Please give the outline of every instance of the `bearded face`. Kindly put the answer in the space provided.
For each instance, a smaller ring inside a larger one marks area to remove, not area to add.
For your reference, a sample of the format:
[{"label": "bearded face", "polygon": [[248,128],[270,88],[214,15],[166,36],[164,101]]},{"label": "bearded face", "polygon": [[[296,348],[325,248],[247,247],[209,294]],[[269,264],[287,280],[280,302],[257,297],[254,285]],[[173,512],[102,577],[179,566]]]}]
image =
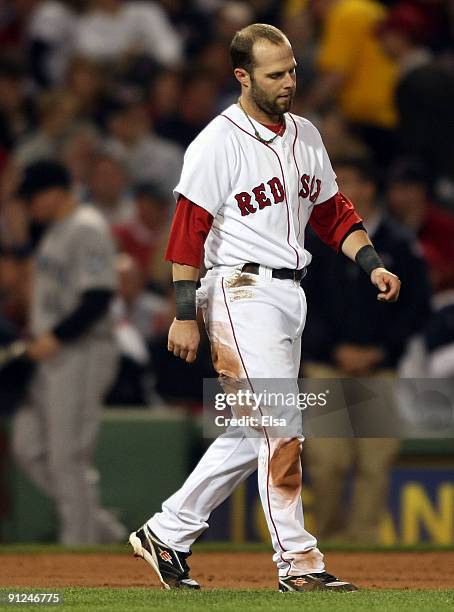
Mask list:
[{"label": "bearded face", "polygon": [[275,92],[273,88],[267,87],[266,89],[260,86],[255,77],[251,74],[251,98],[258,108],[268,115],[272,116],[276,115],[280,116],[289,111],[290,111],[295,93],[296,83],[293,81],[293,87],[287,87],[285,91]]}]

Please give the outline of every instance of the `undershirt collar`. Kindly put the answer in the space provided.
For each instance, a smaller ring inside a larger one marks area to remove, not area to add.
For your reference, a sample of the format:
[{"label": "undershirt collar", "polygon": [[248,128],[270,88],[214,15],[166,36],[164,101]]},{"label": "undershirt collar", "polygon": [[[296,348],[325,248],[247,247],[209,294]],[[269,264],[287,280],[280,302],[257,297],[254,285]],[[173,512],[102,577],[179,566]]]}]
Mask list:
[{"label": "undershirt collar", "polygon": [[[282,121],[281,123],[275,124],[269,124],[261,123],[262,125],[277,135],[282,128]],[[284,132],[281,134],[279,135],[281,136],[285,133],[285,129]]]}]

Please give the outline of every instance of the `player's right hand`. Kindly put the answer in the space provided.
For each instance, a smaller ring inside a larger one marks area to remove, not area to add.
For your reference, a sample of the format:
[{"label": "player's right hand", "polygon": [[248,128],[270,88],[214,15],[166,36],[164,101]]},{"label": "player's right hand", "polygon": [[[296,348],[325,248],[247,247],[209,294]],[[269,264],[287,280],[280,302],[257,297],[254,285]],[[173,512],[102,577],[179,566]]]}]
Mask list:
[{"label": "player's right hand", "polygon": [[200,335],[197,321],[193,320],[185,321],[174,319],[169,330],[168,341],[168,350],[188,363],[195,362],[198,347],[200,340]]}]

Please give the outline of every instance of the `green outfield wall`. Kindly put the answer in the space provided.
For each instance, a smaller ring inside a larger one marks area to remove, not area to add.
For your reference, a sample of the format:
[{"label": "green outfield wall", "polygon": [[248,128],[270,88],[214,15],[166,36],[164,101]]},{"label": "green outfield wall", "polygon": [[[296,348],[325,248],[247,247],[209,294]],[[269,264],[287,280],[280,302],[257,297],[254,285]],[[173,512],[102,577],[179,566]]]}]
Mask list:
[{"label": "green outfield wall", "polygon": [[[178,410],[161,413],[144,410],[109,410],[104,413],[96,455],[96,465],[101,476],[102,501],[105,506],[114,509],[128,528],[135,528],[160,507],[161,502],[180,485],[209,441],[201,439],[200,430],[194,421]],[[413,545],[425,542],[437,545],[454,545],[454,445],[452,440],[428,440],[424,441],[408,441],[403,444],[400,460],[392,470],[388,510],[384,516],[381,532],[381,543],[389,545]],[[3,514],[0,533],[3,542],[51,542],[56,540],[58,528],[57,518],[53,503],[37,491],[10,459],[6,469],[6,489],[3,493]],[[267,540],[268,536],[256,489],[255,479],[253,475],[213,514],[206,538],[219,541],[230,540],[237,542]],[[310,484],[305,478],[303,493],[308,529],[313,525],[313,511]]]},{"label": "green outfield wall", "polygon": [[[197,438],[197,431],[192,421],[177,411],[162,416],[143,410],[109,410],[104,414],[97,447],[95,462],[101,477],[101,492],[103,505],[116,511],[120,519],[129,527],[141,524],[184,479],[192,459]],[[11,461],[7,479],[9,491],[9,513],[2,523],[3,541],[17,542],[54,541],[57,535],[57,519],[53,503],[37,490]]]}]

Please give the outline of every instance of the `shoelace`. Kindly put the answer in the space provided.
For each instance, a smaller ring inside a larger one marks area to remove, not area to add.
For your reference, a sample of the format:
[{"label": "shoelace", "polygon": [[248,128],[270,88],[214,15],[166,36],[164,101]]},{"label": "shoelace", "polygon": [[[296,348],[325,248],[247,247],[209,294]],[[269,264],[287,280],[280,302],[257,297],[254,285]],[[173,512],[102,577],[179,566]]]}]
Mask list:
[{"label": "shoelace", "polygon": [[337,578],[333,575],[330,574],[326,572],[321,572],[323,573],[318,573],[314,575],[325,583],[329,583],[332,582],[337,581]]},{"label": "shoelace", "polygon": [[298,587],[302,586],[308,582],[303,578],[305,577],[297,577],[297,578],[293,580],[294,585]]}]

